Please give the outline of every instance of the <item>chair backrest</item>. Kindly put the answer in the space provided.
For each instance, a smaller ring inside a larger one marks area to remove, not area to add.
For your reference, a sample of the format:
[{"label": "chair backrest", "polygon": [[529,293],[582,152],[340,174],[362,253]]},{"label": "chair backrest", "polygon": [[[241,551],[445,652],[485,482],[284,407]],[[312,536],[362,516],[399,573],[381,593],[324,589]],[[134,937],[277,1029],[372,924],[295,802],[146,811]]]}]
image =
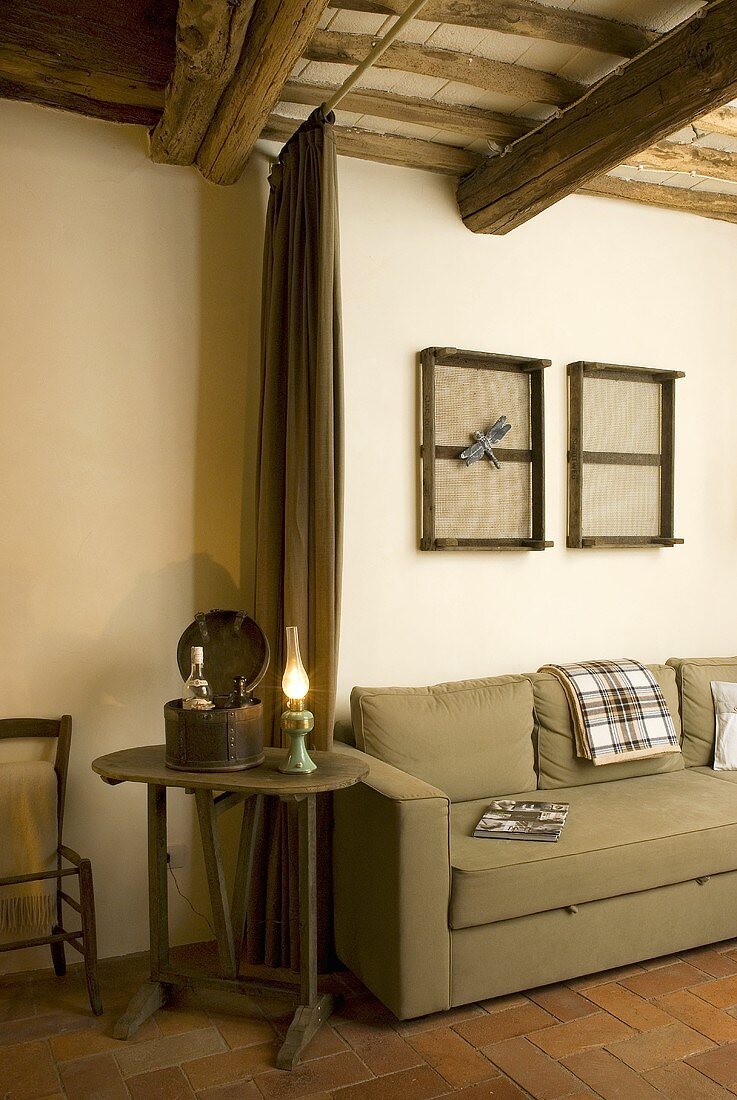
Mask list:
[{"label": "chair backrest", "polygon": [[70,715],[63,715],[60,719],[18,718],[0,719],[0,739],[16,739],[33,738],[56,739],[54,766],[57,778],[57,803],[58,843],[62,843],[62,831],[69,757],[72,731],[72,719]]}]

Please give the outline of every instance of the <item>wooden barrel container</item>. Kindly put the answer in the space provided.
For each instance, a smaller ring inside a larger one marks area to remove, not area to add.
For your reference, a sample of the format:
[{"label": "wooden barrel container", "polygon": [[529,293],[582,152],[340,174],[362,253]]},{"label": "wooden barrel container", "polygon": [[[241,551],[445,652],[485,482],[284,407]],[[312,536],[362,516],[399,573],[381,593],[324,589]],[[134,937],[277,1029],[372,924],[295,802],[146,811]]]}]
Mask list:
[{"label": "wooden barrel container", "polygon": [[[191,647],[197,645],[204,649],[204,670],[217,706],[209,710],[188,710],[183,708],[181,699],[169,701],[164,707],[167,766],[175,770],[208,772],[243,770],[258,766],[264,759],[263,707],[261,701],[253,697],[252,691],[265,675],[269,661],[268,642],[257,624],[242,611],[214,610],[207,613],[198,613],[183,633],[177,647],[178,666],[183,679],[189,674]],[[247,700],[241,705],[228,705],[235,677],[243,677],[247,688]]]}]

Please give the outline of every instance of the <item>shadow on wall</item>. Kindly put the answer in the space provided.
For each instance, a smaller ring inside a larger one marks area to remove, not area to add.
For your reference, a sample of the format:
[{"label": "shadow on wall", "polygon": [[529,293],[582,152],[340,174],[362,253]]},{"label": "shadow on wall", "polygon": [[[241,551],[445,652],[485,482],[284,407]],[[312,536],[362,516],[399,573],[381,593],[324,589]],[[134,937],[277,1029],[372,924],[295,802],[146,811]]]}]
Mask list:
[{"label": "shadow on wall", "polygon": [[237,605],[252,613],[255,560],[255,519],[260,391],[260,310],[262,254],[267,192],[265,157],[255,153],[240,182],[232,187],[203,186],[200,195],[200,260],[201,264],[200,365],[194,503],[194,546],[212,552],[218,560],[227,561],[234,576],[239,577],[241,592]]}]

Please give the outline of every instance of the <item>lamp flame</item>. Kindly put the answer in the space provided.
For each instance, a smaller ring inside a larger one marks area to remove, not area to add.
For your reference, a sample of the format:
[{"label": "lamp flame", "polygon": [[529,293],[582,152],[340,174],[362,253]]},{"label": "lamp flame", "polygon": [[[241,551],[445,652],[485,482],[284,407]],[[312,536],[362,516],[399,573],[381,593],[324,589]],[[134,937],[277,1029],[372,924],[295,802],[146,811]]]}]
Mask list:
[{"label": "lamp flame", "polygon": [[301,659],[297,627],[286,627],[286,661],[282,684],[284,694],[292,703],[301,702],[306,696],[309,690],[309,679]]}]

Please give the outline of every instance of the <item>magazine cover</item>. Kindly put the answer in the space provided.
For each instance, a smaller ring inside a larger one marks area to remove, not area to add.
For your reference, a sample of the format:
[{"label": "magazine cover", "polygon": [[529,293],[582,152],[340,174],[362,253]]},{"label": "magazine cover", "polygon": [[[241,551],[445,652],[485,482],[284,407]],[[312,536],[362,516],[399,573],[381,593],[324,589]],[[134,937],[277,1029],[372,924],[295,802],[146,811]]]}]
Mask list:
[{"label": "magazine cover", "polygon": [[554,842],[558,840],[565,822],[569,807],[567,803],[549,803],[506,800],[494,800],[489,805],[477,825],[473,835],[480,838],[543,841]]}]

